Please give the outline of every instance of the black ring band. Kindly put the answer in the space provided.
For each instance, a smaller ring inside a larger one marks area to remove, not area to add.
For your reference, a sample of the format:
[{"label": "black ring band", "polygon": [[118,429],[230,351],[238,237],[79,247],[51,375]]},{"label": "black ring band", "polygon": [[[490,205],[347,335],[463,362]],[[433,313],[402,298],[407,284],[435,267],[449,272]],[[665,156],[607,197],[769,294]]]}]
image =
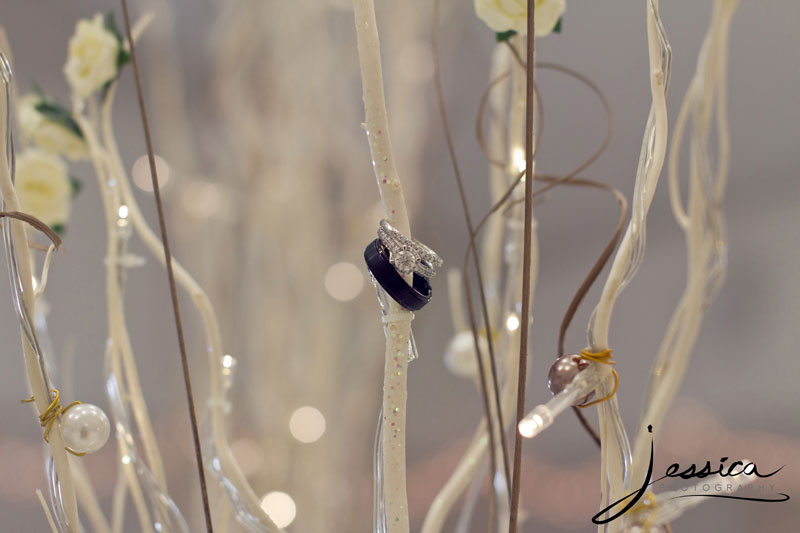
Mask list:
[{"label": "black ring band", "polygon": [[432,290],[428,281],[422,276],[414,274],[413,279],[413,286],[410,286],[390,262],[388,252],[381,243],[379,239],[375,239],[365,249],[364,256],[367,266],[372,275],[389,296],[405,308],[414,311],[418,310],[425,306],[432,298]]}]

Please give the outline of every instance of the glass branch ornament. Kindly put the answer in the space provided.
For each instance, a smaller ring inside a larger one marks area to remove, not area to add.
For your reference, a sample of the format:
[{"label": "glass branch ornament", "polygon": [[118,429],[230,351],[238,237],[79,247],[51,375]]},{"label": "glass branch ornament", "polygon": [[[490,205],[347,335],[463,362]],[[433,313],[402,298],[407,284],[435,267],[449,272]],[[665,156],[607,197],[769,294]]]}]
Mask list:
[{"label": "glass branch ornament", "polygon": [[[667,130],[666,93],[669,82],[671,59],[671,51],[660,17],[658,0],[646,0],[647,34],[652,104],[646,125],[633,193],[632,216],[614,259],[599,300],[589,320],[587,331],[588,345],[592,352],[600,352],[609,348],[608,334],[613,306],[620,293],[634,276],[643,258],[645,243],[646,219],[664,162],[667,140]],[[632,458],[628,439],[620,417],[616,395],[598,405],[599,423],[601,442],[601,508],[621,497],[624,491],[630,487]],[[601,399],[611,394],[611,372],[605,367],[606,376],[595,392]],[[613,523],[598,526],[598,531],[613,531],[619,526]]]},{"label": "glass branch ornament", "polygon": [[[727,111],[727,53],[730,25],[738,5],[738,0],[715,0],[710,23],[698,56],[697,67],[684,98],[674,129],[669,155],[669,188],[674,216],[686,235],[687,261],[687,284],[668,326],[652,370],[637,434],[633,465],[633,483],[636,487],[647,469],[648,425],[660,428],[671,403],[680,387],[702,324],[703,316],[723,281],[726,269],[726,244],[724,217],[722,209],[729,164],[729,138]],[[689,128],[689,142],[688,203],[685,209],[680,198],[679,175],[680,148],[688,122]],[[712,127],[716,127],[717,150],[713,157],[710,148]]]},{"label": "glass branch ornament", "polygon": [[[351,386],[374,378],[382,359],[364,357],[364,347],[380,342],[381,329],[363,326],[375,318],[374,300],[361,294],[349,301],[338,300],[320,284],[329,266],[343,261],[357,264],[365,229],[380,220],[374,190],[363,186],[363,158],[346,156],[365,150],[360,128],[339,128],[335,137],[319,124],[349,124],[363,109],[340,65],[353,61],[354,48],[341,38],[354,30],[350,2],[330,4],[311,10],[306,2],[291,2],[277,7],[270,3],[224,2],[211,6],[214,28],[203,42],[210,52],[207,74],[214,116],[187,109],[198,82],[178,59],[172,23],[181,16],[171,4],[147,0],[144,4],[158,15],[138,49],[150,94],[159,96],[149,102],[162,157],[169,163],[171,183],[164,190],[164,200],[169,206],[172,240],[217,309],[226,349],[238,361],[235,386],[229,393],[235,408],[228,417],[230,441],[237,454],[239,444],[257,445],[262,451],[254,461],[240,463],[253,487],[285,490],[298,505],[291,527],[309,531],[352,529],[352,513],[360,511],[359,482],[368,445],[354,454],[352,436],[374,431],[375,388]],[[394,22],[380,31],[389,46],[384,52],[399,59],[383,66],[392,103],[404,112],[393,115],[392,139],[403,146],[405,196],[412,203],[423,182],[422,161],[430,139],[426,106],[417,105],[425,91],[424,69],[411,68],[401,58],[426,44],[428,28],[416,19],[417,5],[391,2],[380,6],[382,14]],[[308,445],[295,439],[286,422],[301,405],[319,406],[328,422],[321,441]],[[296,178],[299,167],[306,176],[325,176],[325,180]],[[331,187],[341,192],[343,201],[331,201]],[[303,32],[284,21],[302,20]],[[272,54],[276,47],[293,50],[291,54]],[[315,261],[307,261],[307,250],[315,250]],[[247,261],[230,260],[246,252]],[[307,76],[311,64],[316,75]]]},{"label": "glass branch ornament", "polygon": [[[15,219],[6,219],[3,225],[3,236],[11,285],[13,303],[20,322],[23,352],[29,387],[32,393],[33,401],[38,414],[45,413],[53,400],[52,385],[48,376],[47,361],[37,335],[37,329],[34,323],[35,309],[33,262],[25,223]],[[79,532],[76,491],[60,421],[57,417],[48,436],[49,452],[47,473],[50,486],[50,503],[55,522],[62,533]],[[12,67],[5,54],[0,49],[0,69],[4,90],[4,97],[0,107],[0,123],[3,127],[2,146],[0,150],[0,187],[3,208],[20,213],[21,209],[14,187],[14,140],[12,130]]]},{"label": "glass branch ornament", "polygon": [[[147,466],[139,459],[133,439],[121,438],[120,457],[142,527],[182,529],[187,524],[168,495],[157,445],[153,437],[138,381],[130,341],[125,330],[120,279],[124,277],[124,268],[135,265],[140,260],[125,253],[127,239],[135,233],[154,256],[164,265],[164,255],[160,240],[147,224],[135,198],[114,137],[111,107],[116,87],[113,81],[106,90],[98,111],[95,98],[88,99],[89,115],[83,115],[84,101],[76,97],[73,115],[86,136],[104,200],[109,240],[108,279],[111,341],[111,361],[108,391],[112,394],[126,390],[136,422],[143,438]],[[209,406],[209,414],[214,456],[206,460],[221,477],[221,485],[232,502],[237,518],[255,531],[276,532],[280,530],[261,507],[260,502],[235,461],[225,434],[224,413],[224,375],[222,343],[215,312],[205,292],[179,263],[172,260],[177,284],[189,293],[202,321],[208,347],[211,387]],[[112,523],[121,524],[125,498],[115,498],[116,508]],[[129,436],[124,411],[119,411],[122,436]],[[142,32],[148,20],[144,19],[133,30],[134,39]],[[125,484],[118,486],[118,493],[125,494]],[[121,356],[121,366],[114,360]],[[112,398],[118,407],[122,407],[119,401]]]},{"label": "glass branch ornament", "polygon": [[[122,182],[125,178],[113,131],[112,108],[116,91],[116,81],[112,80],[101,95],[91,94],[87,97],[73,93],[73,117],[79,126],[87,143],[101,193],[107,238],[106,265],[106,292],[109,334],[106,350],[106,391],[114,416],[118,442],[121,480],[116,487],[111,523],[113,527],[121,527],[124,522],[125,502],[124,494],[129,493],[133,501],[140,527],[147,531],[158,531],[165,528],[178,531],[189,531],[185,520],[168,494],[163,463],[140,384],[132,342],[127,330],[124,305],[124,288],[127,269],[141,264],[142,259],[130,254],[127,249],[132,230],[129,215],[131,209],[124,197]],[[139,37],[150,20],[146,16],[137,24],[134,35]],[[134,433],[139,435],[140,443],[134,437]],[[135,422],[135,430],[130,421],[131,417]]]}]

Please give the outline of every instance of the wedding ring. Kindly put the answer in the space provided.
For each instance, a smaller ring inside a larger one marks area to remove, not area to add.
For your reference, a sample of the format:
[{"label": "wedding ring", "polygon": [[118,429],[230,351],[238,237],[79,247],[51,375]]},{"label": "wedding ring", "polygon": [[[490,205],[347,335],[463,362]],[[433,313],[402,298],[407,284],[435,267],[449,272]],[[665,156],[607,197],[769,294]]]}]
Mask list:
[{"label": "wedding ring", "polygon": [[375,239],[365,249],[364,256],[367,267],[375,281],[385,290],[388,295],[406,309],[414,311],[418,310],[425,306],[432,298],[432,290],[427,278],[417,274],[413,275],[412,285],[408,284],[400,273],[390,261],[388,251],[379,239]]},{"label": "wedding ring", "polygon": [[415,273],[426,278],[432,278],[436,273],[436,269],[441,267],[444,261],[430,248],[416,240],[409,238],[391,225],[387,220],[382,219],[377,233],[381,243],[389,251],[389,260],[398,272],[403,275]]}]

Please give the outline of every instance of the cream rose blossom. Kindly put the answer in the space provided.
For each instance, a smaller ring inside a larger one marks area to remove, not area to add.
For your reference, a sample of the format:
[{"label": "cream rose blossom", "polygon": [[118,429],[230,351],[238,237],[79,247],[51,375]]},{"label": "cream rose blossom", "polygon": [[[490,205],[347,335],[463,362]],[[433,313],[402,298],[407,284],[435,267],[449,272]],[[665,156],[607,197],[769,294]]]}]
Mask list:
[{"label": "cream rose blossom", "polygon": [[51,120],[36,108],[43,100],[42,94],[30,93],[20,97],[17,109],[18,120],[23,140],[30,141],[44,149],[64,156],[73,161],[88,159],[88,147],[84,139],[67,127],[56,121]]},{"label": "cream rose blossom", "polygon": [[65,156],[74,161],[88,159],[88,147],[85,140],[63,126],[55,122],[45,120],[36,131],[33,137],[33,141],[40,147],[45,149]]},{"label": "cream rose blossom", "polygon": [[[527,0],[474,0],[476,13],[493,31],[500,32],[513,30],[522,35],[527,34]],[[534,34],[537,38],[551,33],[553,29],[565,10],[565,0],[535,0]]]},{"label": "cream rose blossom", "polygon": [[72,185],[68,175],[66,163],[56,154],[37,148],[28,148],[16,157],[15,188],[23,211],[36,217],[49,226],[64,225],[68,221],[71,209]]},{"label": "cream rose blossom", "polygon": [[116,76],[118,69],[117,62],[120,44],[116,36],[105,27],[103,15],[98,13],[91,20],[85,19],[78,21],[74,35],[70,39],[68,45],[68,56],[64,68],[64,73],[74,93],[81,98],[86,98]]},{"label": "cream rose blossom", "polygon": [[28,93],[19,98],[17,105],[17,119],[23,140],[32,140],[34,133],[38,128],[45,118],[42,115],[36,108],[42,99],[41,95],[36,93]]}]

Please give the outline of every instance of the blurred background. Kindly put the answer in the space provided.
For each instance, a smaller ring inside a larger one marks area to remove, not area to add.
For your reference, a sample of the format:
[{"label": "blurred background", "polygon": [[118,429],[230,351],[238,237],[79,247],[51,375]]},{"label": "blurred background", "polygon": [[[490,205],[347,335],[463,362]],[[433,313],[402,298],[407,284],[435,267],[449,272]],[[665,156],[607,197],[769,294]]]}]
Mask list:
[{"label": "blurred background", "polygon": [[[148,0],[131,3],[136,12],[152,11],[157,16],[139,45],[157,152],[165,160],[169,176],[163,188],[176,256],[208,291],[220,317],[225,351],[237,360],[228,435],[241,466],[259,496],[277,491],[289,494],[297,506],[289,531],[370,531],[372,520],[372,446],[382,383],[383,338],[377,301],[362,262],[363,245],[373,238],[381,212],[366,140],[352,10],[349,0],[296,0],[292,2]],[[724,287],[709,310],[685,382],[656,447],[656,472],[673,462],[686,464],[747,456],[767,472],[786,465],[770,482],[794,499],[778,504],[709,500],[671,525],[675,531],[752,531],[766,523],[775,531],[793,531],[800,518],[800,443],[798,334],[798,139],[800,135],[799,3],[793,2],[742,2],[733,23],[730,47],[729,100],[732,147],[728,198],[729,272]],[[432,5],[428,0],[377,1],[390,125],[415,236],[438,251],[450,267],[461,263],[468,239],[435,105],[430,44]],[[562,63],[588,76],[604,91],[614,111],[615,133],[609,149],[584,175],[612,184],[630,195],[650,100],[645,29],[645,3],[570,2],[564,15],[562,33],[537,40],[537,60]],[[107,327],[104,290],[105,231],[97,182],[90,165],[70,169],[84,184],[48,284],[49,324],[64,396],[106,406],[103,388],[103,353]],[[471,382],[449,373],[441,355],[453,333],[444,275],[435,281],[436,298],[413,322],[420,358],[410,366],[407,444],[411,529],[418,529],[432,499],[456,464],[482,415],[480,398]],[[199,493],[165,272],[149,257],[146,266],[130,271],[126,312],[144,392],[166,464],[170,492],[196,531],[202,530]],[[546,375],[555,352],[558,323],[574,292],[610,235],[618,214],[610,201],[577,188],[555,191],[536,209],[541,253],[528,382],[528,407],[547,401]],[[622,378],[619,403],[629,434],[637,423],[648,371],[685,282],[685,236],[673,220],[663,179],[648,219],[648,248],[641,271],[620,298],[612,319],[611,339]],[[599,497],[599,452],[571,416],[565,416],[540,438],[524,444],[522,505],[528,516],[523,531],[590,532]],[[33,491],[45,486],[40,429],[29,409],[18,402],[28,395],[16,319],[6,283],[0,291],[0,332],[3,336],[0,387],[0,531],[46,531],[47,525]],[[489,209],[488,167],[475,138],[476,109],[487,84],[494,34],[475,16],[472,2],[443,0],[440,37],[445,95],[471,208],[479,214]],[[87,0],[78,3],[5,2],[0,13],[15,55],[17,82],[24,93],[35,83],[67,102],[62,68],[76,20],[110,9],[107,2]],[[599,145],[605,130],[603,110],[586,88],[557,72],[542,70],[537,75],[547,118],[536,171],[558,174],[576,167]],[[672,122],[694,69],[712,3],[678,0],[662,5],[662,18],[674,52],[668,105]],[[115,132],[148,217],[156,223],[131,72],[123,72],[115,110]],[[197,405],[203,412],[209,373],[199,321],[189,299],[182,299]],[[114,483],[116,452],[112,445],[84,460],[106,509]],[[567,341],[567,351],[584,346],[584,326],[600,292],[595,288],[579,311]],[[474,521],[474,531],[485,531],[485,500]],[[149,255],[134,238],[133,253]]]}]

